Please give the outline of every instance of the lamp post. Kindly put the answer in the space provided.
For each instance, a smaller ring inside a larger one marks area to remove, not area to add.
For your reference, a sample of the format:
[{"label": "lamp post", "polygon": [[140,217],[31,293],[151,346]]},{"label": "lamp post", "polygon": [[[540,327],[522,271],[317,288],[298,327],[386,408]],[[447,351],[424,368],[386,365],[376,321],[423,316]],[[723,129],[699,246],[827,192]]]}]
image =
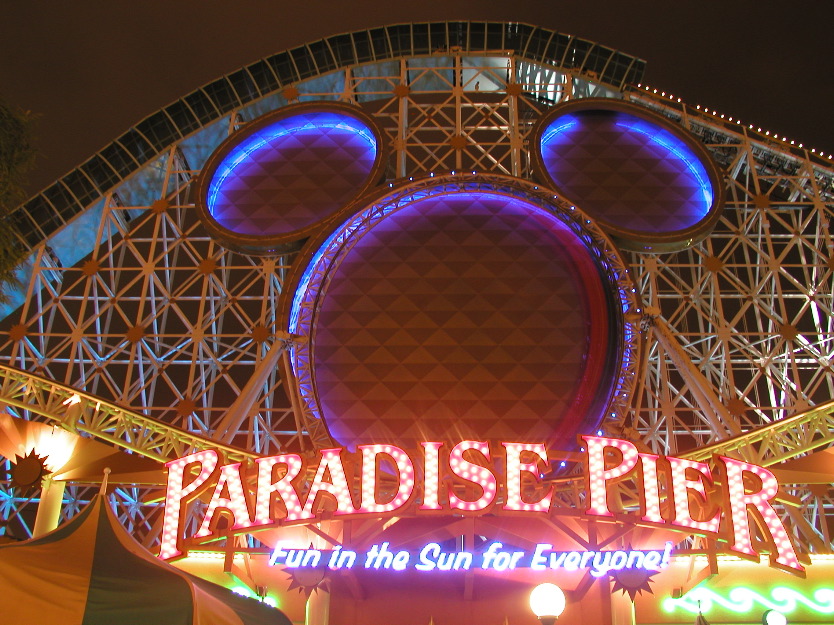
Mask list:
[{"label": "lamp post", "polygon": [[530,606],[532,611],[539,619],[542,625],[555,625],[557,619],[565,609],[566,601],[564,593],[560,587],[551,583],[544,583],[535,587],[531,593],[530,598]]},{"label": "lamp post", "polygon": [[785,615],[779,611],[773,609],[769,609],[763,613],[762,620],[763,625],[787,625],[787,619]]}]

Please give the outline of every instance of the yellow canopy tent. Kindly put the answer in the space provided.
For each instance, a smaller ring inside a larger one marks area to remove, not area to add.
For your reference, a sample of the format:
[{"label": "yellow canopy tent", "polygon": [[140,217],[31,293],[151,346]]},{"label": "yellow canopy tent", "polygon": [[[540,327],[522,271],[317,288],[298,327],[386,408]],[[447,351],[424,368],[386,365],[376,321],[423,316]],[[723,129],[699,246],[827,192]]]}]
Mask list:
[{"label": "yellow canopy tent", "polygon": [[0,595],[3,599],[0,621],[17,625],[227,625],[291,625],[291,621],[280,611],[184,572],[154,557],[129,535],[115,517],[103,495],[97,495],[81,513],[51,533],[24,542],[0,545]]}]

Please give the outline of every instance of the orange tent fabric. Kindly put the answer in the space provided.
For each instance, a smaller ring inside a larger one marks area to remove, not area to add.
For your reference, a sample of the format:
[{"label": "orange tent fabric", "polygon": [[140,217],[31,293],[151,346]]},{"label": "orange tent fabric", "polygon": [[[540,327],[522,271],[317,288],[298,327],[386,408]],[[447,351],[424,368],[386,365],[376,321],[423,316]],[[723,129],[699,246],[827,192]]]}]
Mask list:
[{"label": "orange tent fabric", "polygon": [[81,513],[51,533],[28,541],[0,546],[0,592],[3,598],[0,621],[20,625],[218,625],[291,625],[291,621],[280,611],[179,570],[153,556],[131,537],[118,522],[102,495],[97,495]]}]

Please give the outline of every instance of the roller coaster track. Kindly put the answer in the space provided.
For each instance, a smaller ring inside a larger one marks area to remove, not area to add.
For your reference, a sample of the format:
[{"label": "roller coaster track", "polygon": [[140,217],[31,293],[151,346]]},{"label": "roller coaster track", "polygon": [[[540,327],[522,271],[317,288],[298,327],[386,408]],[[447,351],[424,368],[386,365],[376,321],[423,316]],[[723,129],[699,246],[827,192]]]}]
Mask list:
[{"label": "roller coaster track", "polygon": [[[0,404],[33,414],[50,423],[75,433],[83,433],[138,454],[163,462],[204,449],[216,449],[230,462],[254,460],[258,455],[183,430],[106,401],[73,388],[12,367],[0,365]],[[694,460],[707,460],[714,454],[729,454],[745,449],[753,452],[757,463],[763,466],[770,466],[834,443],[834,400],[811,408],[802,413],[681,455]]]},{"label": "roller coaster track", "polygon": [[217,449],[230,462],[239,462],[257,458],[258,455],[191,433],[106,401],[73,388],[15,368],[0,365],[0,404],[38,416],[42,420],[74,433],[86,434],[138,454],[163,462],[204,449]]}]

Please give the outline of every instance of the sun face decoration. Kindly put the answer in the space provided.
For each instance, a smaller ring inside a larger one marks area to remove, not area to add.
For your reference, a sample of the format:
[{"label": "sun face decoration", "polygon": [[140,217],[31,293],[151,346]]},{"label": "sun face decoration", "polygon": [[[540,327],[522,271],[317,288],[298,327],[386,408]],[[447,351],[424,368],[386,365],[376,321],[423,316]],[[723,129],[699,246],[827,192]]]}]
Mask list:
[{"label": "sun face decoration", "polygon": [[633,603],[637,595],[644,591],[653,594],[651,586],[653,577],[659,572],[640,568],[634,568],[632,569],[624,569],[616,571],[612,571],[610,574],[613,581],[613,592],[620,591],[628,594]]},{"label": "sun face decoration", "polygon": [[297,589],[307,600],[312,593],[320,589],[327,590],[327,583],[326,576],[327,570],[325,565],[320,565],[315,567],[292,569],[285,569],[290,581],[289,590]]},{"label": "sun face decoration", "polygon": [[42,478],[50,471],[45,467],[46,456],[40,457],[33,448],[28,454],[22,457],[17,455],[10,472],[12,484],[16,487],[26,490],[40,485]]},{"label": "sun face decoration", "polygon": [[[320,588],[323,590],[329,590],[329,584],[327,578],[328,567],[325,561],[320,561],[311,566],[286,567],[283,572],[287,575],[290,582],[288,590],[292,590],[297,589],[303,596],[308,600],[312,593]],[[311,543],[308,548],[313,551],[314,547]],[[276,551],[281,547],[275,547]]]}]

